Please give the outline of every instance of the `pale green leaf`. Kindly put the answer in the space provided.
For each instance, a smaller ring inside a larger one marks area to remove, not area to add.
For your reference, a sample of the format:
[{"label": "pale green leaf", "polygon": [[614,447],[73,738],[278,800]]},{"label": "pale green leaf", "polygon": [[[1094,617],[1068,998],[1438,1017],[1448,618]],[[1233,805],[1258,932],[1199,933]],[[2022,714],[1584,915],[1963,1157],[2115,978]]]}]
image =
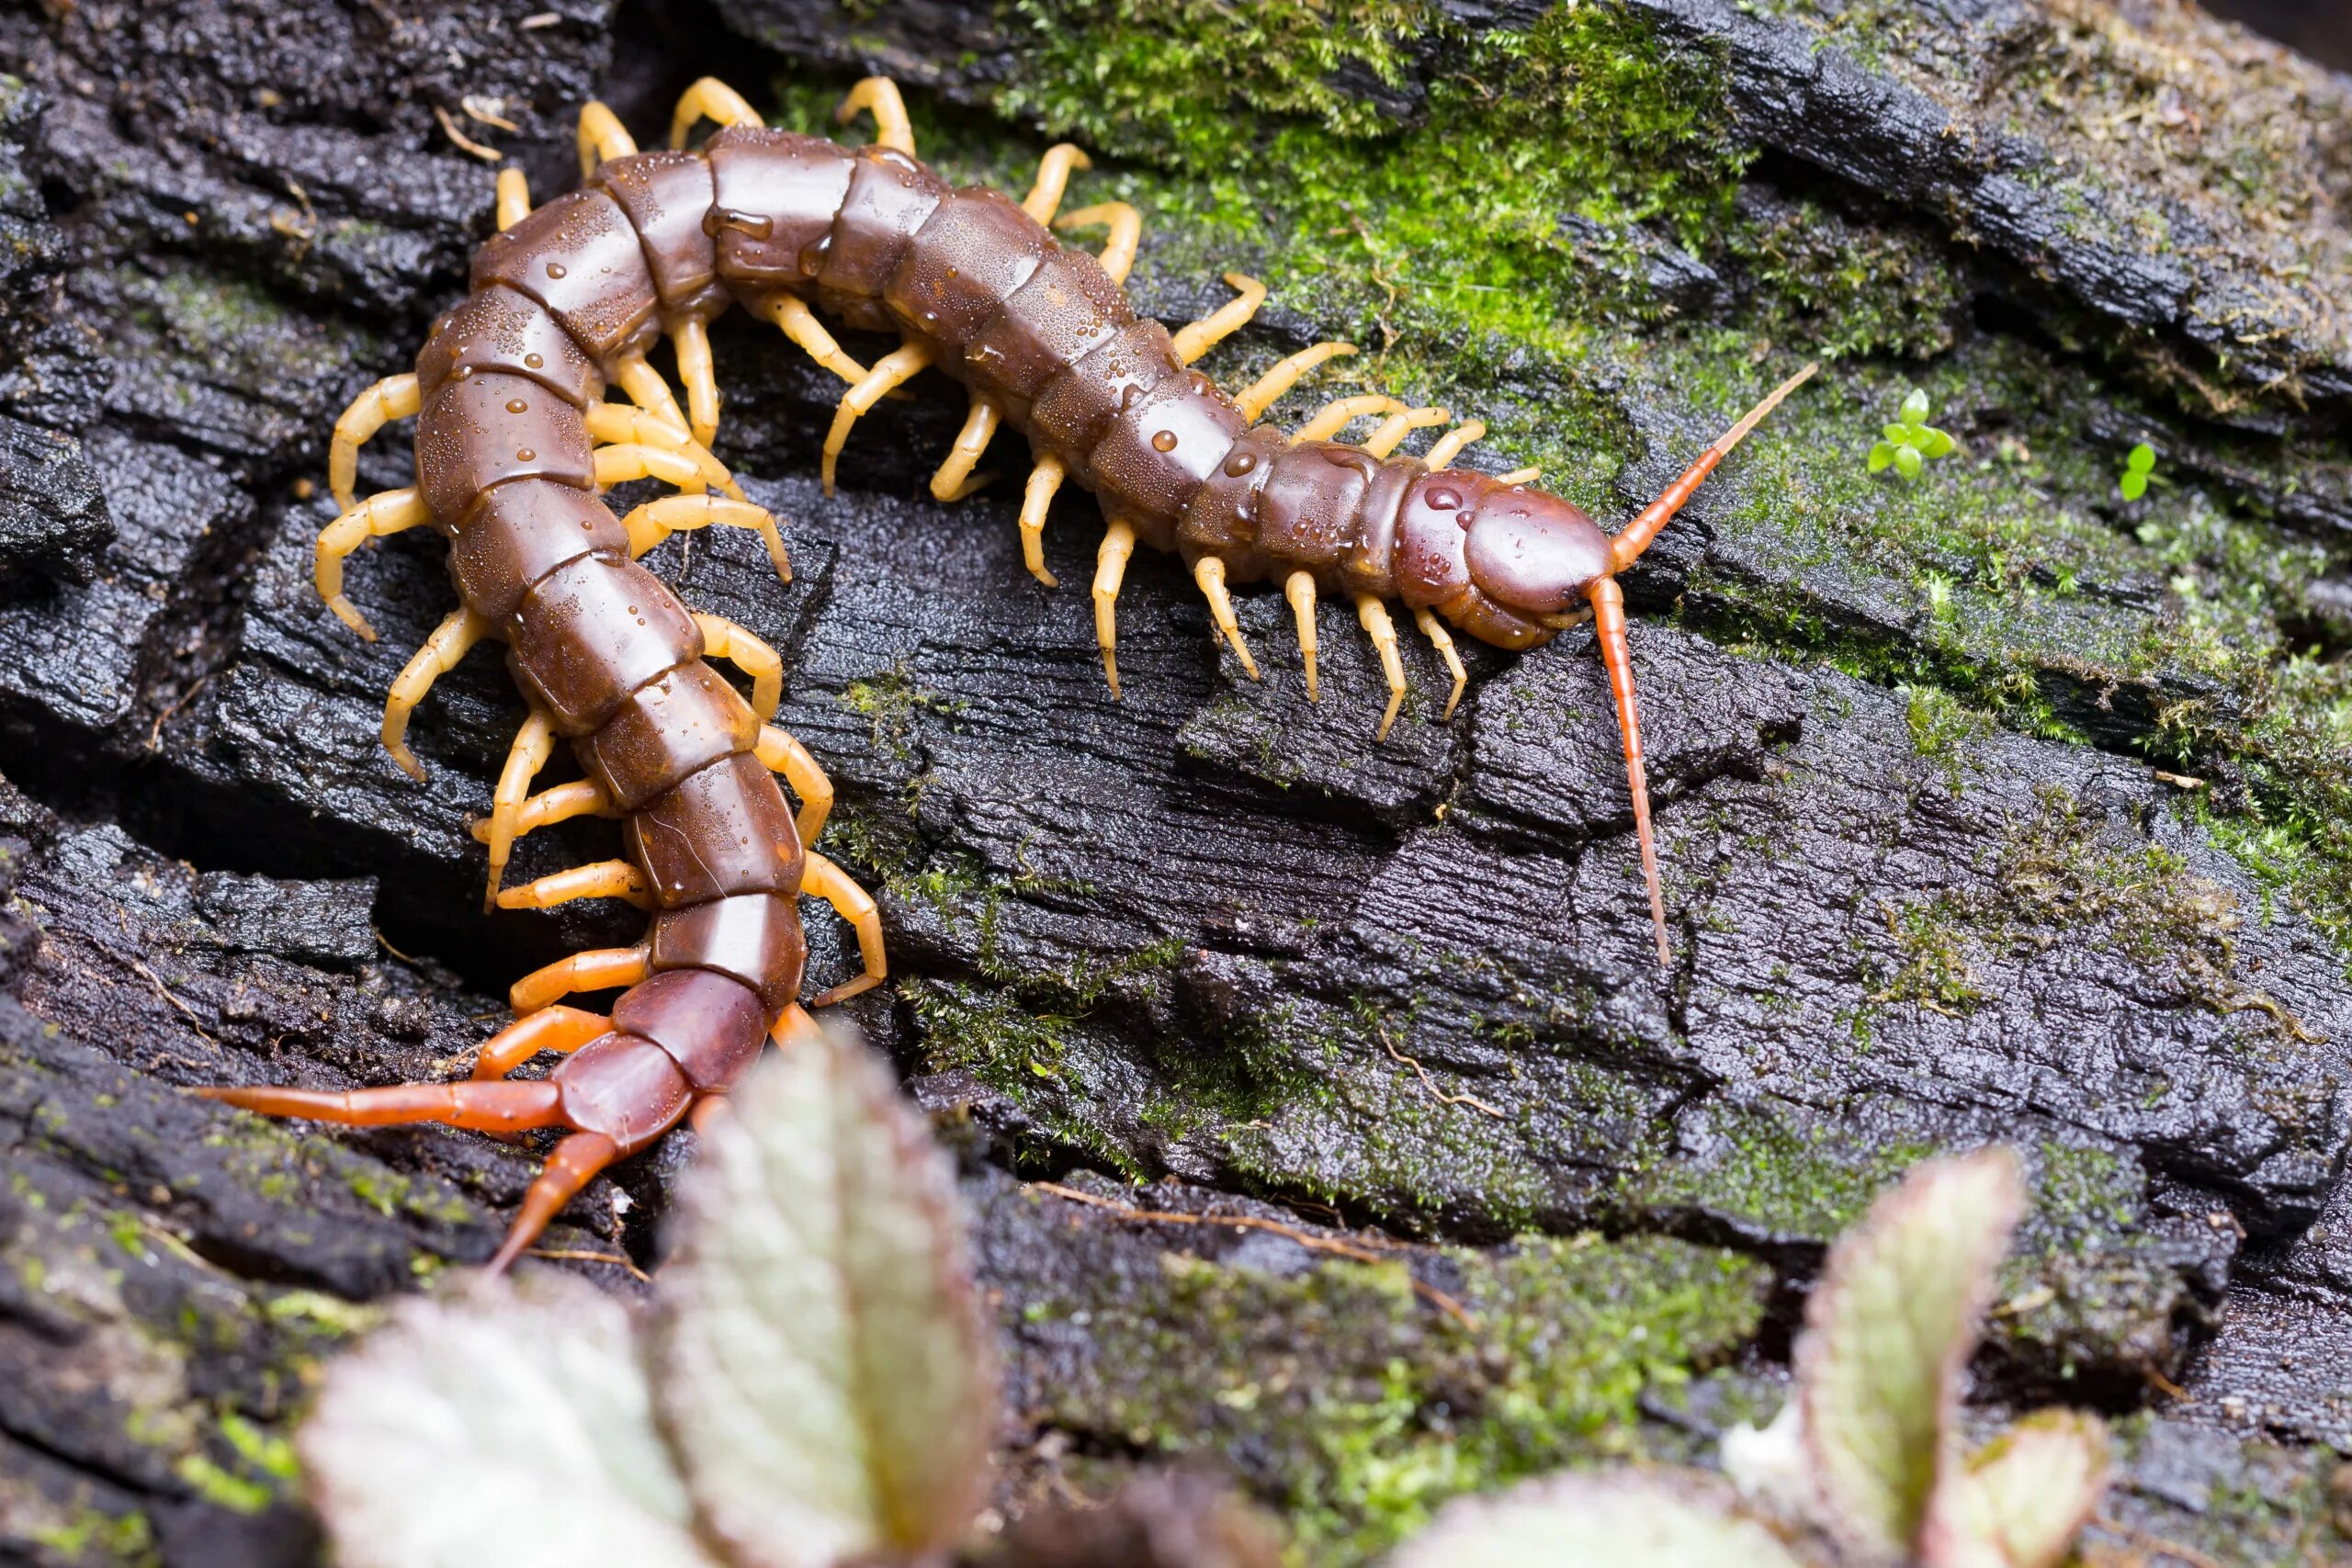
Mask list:
[{"label": "pale green leaf", "polygon": [[2027,1417],[1981,1450],[1953,1477],[1924,1548],[1926,1568],[2051,1568],[2063,1560],[2105,1489],[2109,1461],[2109,1441],[2103,1423],[2087,1413],[2049,1409]]},{"label": "pale green leaf", "polygon": [[1922,469],[1922,457],[1917,448],[1906,444],[1897,446],[1894,455],[1894,467],[1900,475],[1906,479],[1916,479]]},{"label": "pale green leaf", "polygon": [[2125,501],[2135,502],[2144,494],[2148,487],[2148,479],[2144,473],[2137,470],[2128,470],[2119,479],[2119,489]]},{"label": "pale green leaf", "polygon": [[1804,1432],[1828,1527],[1851,1547],[1882,1557],[1908,1557],[1919,1540],[1939,1477],[1951,1463],[1961,1378],[1993,1292],[1995,1274],[2023,1202],[2016,1157],[2006,1149],[1990,1148],[1968,1157],[1920,1165],[1835,1246],[1811,1298],[1795,1357]]},{"label": "pale green leaf", "polygon": [[316,1406],[297,1438],[314,1503],[333,1539],[340,1568],[576,1568],[587,1563],[628,1562],[635,1568],[714,1568],[691,1531],[692,1506],[653,1426],[646,1381],[627,1308],[588,1286],[551,1276],[517,1290],[502,1280],[481,1280],[463,1298],[403,1303],[386,1327],[330,1365]]},{"label": "pale green leaf", "polygon": [[1884,443],[1891,446],[1909,443],[1917,427],[1907,423],[1897,423],[1882,426],[1882,433]]},{"label": "pale green leaf", "polygon": [[2147,444],[2142,442],[2130,450],[2127,459],[2127,468],[2132,471],[2145,475],[2153,470],[2155,459],[2154,449]]},{"label": "pale green leaf", "polygon": [[1915,389],[1908,393],[1901,406],[1901,417],[1906,423],[1917,424],[1924,423],[1929,413],[1929,400],[1924,390]]},{"label": "pale green leaf", "polygon": [[1742,1512],[1726,1487],[1702,1472],[1660,1469],[1560,1473],[1492,1496],[1460,1499],[1445,1507],[1428,1529],[1391,1557],[1388,1568],[1803,1568],[1804,1562],[1766,1525]]},{"label": "pale green leaf", "polygon": [[1871,449],[1868,460],[1869,471],[1874,473],[1883,471],[1894,459],[1896,447],[1891,443],[1883,441]]},{"label": "pale green leaf", "polygon": [[661,1418],[677,1450],[703,1524],[741,1562],[766,1568],[809,1568],[854,1556],[922,1553],[954,1544],[968,1527],[984,1478],[995,1403],[990,1342],[978,1316],[947,1163],[888,1072],[862,1045],[826,1034],[771,1056],[735,1097],[734,1113],[717,1122],[678,1199],[682,1243],[664,1272],[651,1348]]},{"label": "pale green leaf", "polygon": [[1926,458],[1938,458],[1950,455],[1956,447],[1956,443],[1949,434],[1940,430],[1924,426],[1919,428],[1913,443]]}]

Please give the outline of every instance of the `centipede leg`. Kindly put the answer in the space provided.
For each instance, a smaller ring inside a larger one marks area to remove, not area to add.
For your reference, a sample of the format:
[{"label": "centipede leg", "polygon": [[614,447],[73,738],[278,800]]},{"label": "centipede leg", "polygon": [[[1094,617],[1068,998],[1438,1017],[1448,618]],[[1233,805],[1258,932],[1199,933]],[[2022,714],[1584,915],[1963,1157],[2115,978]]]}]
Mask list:
[{"label": "centipede leg", "polygon": [[856,421],[891,389],[910,379],[932,363],[932,351],[922,344],[910,344],[879,359],[866,377],[842,396],[822,452],[820,476],[825,494],[832,494],[837,460]]},{"label": "centipede leg", "polygon": [[431,522],[431,514],[413,486],[398,490],[380,492],[345,512],[319,534],[315,547],[314,582],[320,594],[338,618],[365,639],[373,642],[377,635],[371,625],[356,611],[344,592],[343,562],[368,538],[392,535]]},{"label": "centipede leg", "polygon": [[735,90],[713,77],[703,77],[692,84],[679,100],[673,112],[669,144],[673,149],[684,149],[692,128],[705,117],[725,126],[763,124],[761,117]]},{"label": "centipede leg", "polygon": [[536,707],[516,733],[494,791],[492,815],[481,836],[489,847],[489,880],[484,903],[485,911],[495,908],[505,866],[510,860],[512,845],[522,830],[517,821],[533,780],[551,757],[554,737],[551,716]]},{"label": "centipede leg", "polygon": [[1238,626],[1226,582],[1225,561],[1215,556],[1204,556],[1194,565],[1194,579],[1208,603],[1216,630],[1223,635],[1251,680],[1259,681],[1260,673]]},{"label": "centipede leg", "polygon": [[1097,635],[1109,689],[1114,700],[1119,699],[1120,692],[1115,652],[1116,632],[1116,604],[1126,567],[1136,547],[1134,526],[1124,518],[1113,518],[1099,549],[1097,571],[1092,587]]},{"label": "centipede leg", "polygon": [[611,109],[600,101],[591,100],[581,108],[575,139],[583,181],[593,175],[599,163],[637,153],[636,142]]},{"label": "centipede leg", "polygon": [[[601,786],[589,779],[570,781],[522,799],[508,819],[504,839],[508,846],[539,829],[583,816],[621,817]],[[476,820],[469,829],[477,842],[492,844],[497,825],[492,820]],[[484,908],[495,909],[498,888],[505,862],[499,862]]]},{"label": "centipede leg", "polygon": [[609,1017],[560,1004],[537,1011],[506,1026],[485,1041],[478,1050],[472,1077],[477,1080],[498,1080],[545,1050],[569,1055],[610,1030]]},{"label": "centipede leg", "polygon": [[1540,477],[1543,470],[1540,466],[1528,466],[1497,476],[1496,482],[1500,485],[1508,486],[1532,483]]},{"label": "centipede leg", "polygon": [[691,435],[697,444],[707,449],[714,438],[719,417],[720,395],[717,384],[706,322],[696,317],[682,321],[671,334],[680,378],[687,389]]},{"label": "centipede leg", "polygon": [[1424,606],[1414,609],[1416,624],[1443,660],[1453,679],[1453,683],[1441,719],[1451,719],[1466,687],[1468,676],[1450,633],[1431,610]]},{"label": "centipede leg", "polygon": [[780,701],[783,674],[781,659],[773,648],[733,621],[715,615],[695,612],[692,617],[704,635],[706,659],[722,659],[733,663],[754,682],[752,705],[763,721],[772,720]]},{"label": "centipede leg", "polygon": [[429,693],[438,676],[455,668],[471,648],[492,631],[492,623],[469,608],[461,608],[446,617],[413,655],[391,687],[381,728],[381,741],[397,764],[421,784],[425,779],[425,773],[405,743],[404,736],[412,713]]},{"label": "centipede leg", "polygon": [[1304,661],[1306,691],[1310,702],[1319,702],[1317,678],[1317,589],[1313,574],[1304,570],[1293,571],[1284,583],[1285,596],[1293,609]]},{"label": "centipede leg", "polygon": [[416,416],[421,404],[420,384],[414,373],[383,378],[360,393],[336,421],[331,438],[329,469],[330,490],[340,510],[348,513],[355,506],[357,451],[389,422]]},{"label": "centipede leg", "polygon": [[1335,436],[1353,419],[1373,414],[1388,415],[1407,412],[1407,405],[1395,398],[1378,394],[1361,394],[1335,400],[1319,410],[1295,434],[1293,439],[1299,442],[1329,440]]},{"label": "centipede leg", "polygon": [[967,421],[956,437],[948,457],[932,479],[930,489],[933,498],[943,502],[957,502],[975,494],[990,481],[994,474],[973,475],[972,471],[995,434],[1001,419],[1001,407],[992,400],[983,395],[972,396]]},{"label": "centipede leg", "polygon": [[524,976],[510,987],[509,999],[512,1010],[519,1016],[536,1012],[571,994],[632,987],[644,981],[650,973],[650,948],[641,943],[631,948],[587,950],[569,955]]},{"label": "centipede leg", "polygon": [[489,1275],[501,1274],[539,1237],[574,1196],[618,1156],[618,1146],[611,1138],[596,1133],[576,1132],[558,1144],[550,1153],[542,1172],[526,1191],[503,1243],[484,1269]]},{"label": "centipede leg", "polygon": [[686,430],[642,408],[601,401],[589,404],[584,417],[592,443],[606,446],[644,445],[673,451],[686,458],[698,471],[697,478],[679,487],[689,493],[699,493],[707,487],[717,487],[733,500],[744,501],[744,493],[725,466]]},{"label": "centipede leg", "polygon": [[557,1086],[550,1082],[464,1081],[447,1084],[403,1084],[340,1093],[273,1087],[200,1087],[195,1091],[202,1097],[260,1114],[366,1127],[435,1122],[475,1131],[514,1132],[559,1124],[562,1116]]},{"label": "centipede leg", "polygon": [[651,896],[638,867],[628,862],[616,859],[574,867],[537,879],[531,883],[502,890],[496,897],[500,909],[546,908],[582,898],[614,897],[645,908],[651,908]]},{"label": "centipede leg", "polygon": [[916,152],[911,124],[902,98],[893,80],[876,75],[862,80],[854,85],[835,113],[836,123],[846,126],[862,111],[871,111],[876,127],[876,143],[913,157]]},{"label": "centipede leg", "polygon": [[594,454],[594,472],[599,491],[648,477],[698,494],[707,480],[707,472],[699,462],[683,449],[640,443],[623,443],[597,447]]},{"label": "centipede leg", "polygon": [[1188,366],[1250,321],[1265,300],[1267,291],[1263,284],[1253,277],[1236,272],[1223,275],[1224,281],[1238,291],[1238,297],[1206,317],[1191,323],[1175,333],[1172,342],[1178,359]]},{"label": "centipede leg", "polygon": [[749,502],[698,495],[683,495],[661,498],[633,509],[622,522],[629,536],[633,558],[657,547],[672,534],[714,525],[741,527],[761,534],[780,582],[788,584],[793,581],[790,564],[775,517],[770,512]]},{"label": "centipede leg", "polygon": [[813,845],[830,815],[836,795],[828,776],[795,736],[771,724],[763,727],[753,754],[771,772],[782,775],[803,805],[796,818],[796,830],[803,847]]},{"label": "centipede leg", "polygon": [[509,167],[501,170],[495,180],[496,227],[502,232],[511,228],[530,213],[531,204],[526,175],[520,168]]},{"label": "centipede leg", "polygon": [[1383,601],[1372,594],[1357,594],[1355,599],[1360,623],[1374,645],[1391,694],[1375,736],[1375,741],[1384,741],[1399,712],[1407,689],[1396,630]]},{"label": "centipede leg", "polygon": [[1434,443],[1422,459],[1428,468],[1434,471],[1446,468],[1466,447],[1483,437],[1487,431],[1484,421],[1472,419],[1448,432]]},{"label": "centipede leg", "polygon": [[1123,202],[1110,202],[1089,207],[1057,219],[1052,227],[1060,231],[1100,224],[1109,227],[1109,237],[1097,260],[1114,283],[1124,285],[1132,267],[1139,245],[1142,216],[1132,205]]},{"label": "centipede leg", "polygon": [[1026,484],[1018,524],[1025,565],[1035,579],[1049,588],[1057,587],[1057,579],[1045,565],[1043,555],[1043,534],[1050,504],[1066,476],[1066,468],[1057,457],[1046,457],[1036,461]]},{"label": "centipede leg", "polygon": [[690,423],[663,378],[639,355],[627,355],[615,361],[611,377],[632,403],[678,431],[690,432]]},{"label": "centipede leg", "polygon": [[1291,355],[1272,367],[1235,398],[1236,404],[1250,422],[1256,423],[1272,404],[1294,386],[1306,372],[1333,357],[1355,355],[1358,351],[1353,344],[1335,341],[1318,344]]},{"label": "centipede leg", "polygon": [[1363,443],[1362,449],[1373,456],[1384,459],[1389,457],[1410,431],[1447,423],[1451,418],[1450,411],[1440,407],[1410,408],[1391,415]]},{"label": "centipede leg", "polygon": [[1066,191],[1071,172],[1091,168],[1091,161],[1082,150],[1071,143],[1057,143],[1047,150],[1041,159],[1033,186],[1021,204],[1023,211],[1035,221],[1046,224],[1052,221]]},{"label": "centipede leg", "polygon": [[806,303],[788,292],[779,291],[752,304],[753,312],[764,315],[797,346],[809,355],[814,361],[853,387],[865,378],[869,370],[844,352]]},{"label": "centipede leg", "polygon": [[862,976],[820,994],[809,1005],[820,1008],[842,1001],[878,986],[887,976],[887,962],[878,911],[871,897],[829,859],[813,852],[805,852],[805,868],[802,892],[822,898],[856,931],[864,968]]}]

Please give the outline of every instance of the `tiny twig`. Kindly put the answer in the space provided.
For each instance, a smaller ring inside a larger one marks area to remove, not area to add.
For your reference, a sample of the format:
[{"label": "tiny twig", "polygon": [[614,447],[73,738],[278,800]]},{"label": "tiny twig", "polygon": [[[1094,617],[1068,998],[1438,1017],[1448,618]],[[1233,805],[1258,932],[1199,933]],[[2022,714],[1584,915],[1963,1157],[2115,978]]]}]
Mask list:
[{"label": "tiny twig", "polygon": [[2098,1529],[2120,1537],[2149,1551],[2197,1568],[2224,1568],[2219,1561],[2195,1549],[2138,1529],[2105,1515],[2098,1515],[2089,1522]]},{"label": "tiny twig", "polygon": [[503,161],[503,153],[469,138],[460,130],[446,108],[436,105],[434,108],[434,113],[449,139],[460,149],[483,161],[494,163]]},{"label": "tiny twig", "polygon": [[[1028,1184],[1032,1188],[1084,1205],[1107,1211],[1131,1222],[1213,1227],[1222,1225],[1278,1235],[1311,1250],[1368,1263],[1385,1261],[1381,1252],[1370,1247],[1322,1237],[1280,1222],[1247,1215],[1198,1215],[1171,1211],[1139,1209],[1056,1183],[1041,1181]],[[1479,1322],[1454,1297],[1410,1274],[1407,1275],[1415,1292],[1475,1333]],[[1393,1243],[1385,1249],[1392,1252],[1405,1250]]]},{"label": "tiny twig", "polygon": [[531,1247],[526,1255],[545,1259],[605,1263],[621,1268],[640,1282],[651,1284],[651,1277],[623,1255],[575,1249],[560,1249]]},{"label": "tiny twig", "polygon": [[1507,1113],[1470,1094],[1452,1094],[1439,1088],[1427,1069],[1419,1060],[1400,1052],[1391,1040],[1384,1024],[1374,1021],[1374,1030],[1391,1058],[1413,1069],[1424,1088],[1441,1102],[1451,1105],[1464,1104],[1474,1107],[1495,1120],[1509,1120]]}]

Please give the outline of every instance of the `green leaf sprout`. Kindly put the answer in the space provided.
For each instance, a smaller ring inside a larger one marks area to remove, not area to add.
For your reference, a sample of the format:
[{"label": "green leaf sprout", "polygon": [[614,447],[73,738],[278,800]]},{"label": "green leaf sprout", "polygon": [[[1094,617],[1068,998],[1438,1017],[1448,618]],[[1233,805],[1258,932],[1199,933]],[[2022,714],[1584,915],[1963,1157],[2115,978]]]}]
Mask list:
[{"label": "green leaf sprout", "polygon": [[1876,475],[1891,466],[1907,481],[1917,479],[1926,460],[1948,456],[1957,449],[1957,443],[1946,433],[1925,423],[1931,409],[1926,392],[1916,389],[1910,390],[1901,405],[1899,422],[1883,426],[1883,439],[1872,447],[1868,459],[1869,471]]},{"label": "green leaf sprout", "polygon": [[2156,456],[2149,444],[2140,443],[2129,452],[2124,470],[2119,479],[2119,488],[2123,499],[2129,502],[2137,502],[2145,492],[2151,480]]}]

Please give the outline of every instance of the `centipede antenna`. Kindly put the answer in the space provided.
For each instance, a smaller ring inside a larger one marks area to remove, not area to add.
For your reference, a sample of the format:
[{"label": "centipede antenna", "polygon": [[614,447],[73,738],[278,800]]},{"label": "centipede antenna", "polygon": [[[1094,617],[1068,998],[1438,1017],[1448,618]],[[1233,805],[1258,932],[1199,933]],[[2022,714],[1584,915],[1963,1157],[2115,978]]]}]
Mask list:
[{"label": "centipede antenna", "polygon": [[1820,367],[1814,361],[1779,386],[1709,446],[1690,467],[1611,540],[1612,570],[1622,571],[1639,557],[1724,457],[1791,393],[1814,376]]},{"label": "centipede antenna", "polygon": [[1638,842],[1652,912],[1660,966],[1669,966],[1672,961],[1651,819],[1637,708],[1628,647],[1623,593],[1612,578],[1601,577],[1589,591],[1594,607],[1596,630],[1620,725]]}]

